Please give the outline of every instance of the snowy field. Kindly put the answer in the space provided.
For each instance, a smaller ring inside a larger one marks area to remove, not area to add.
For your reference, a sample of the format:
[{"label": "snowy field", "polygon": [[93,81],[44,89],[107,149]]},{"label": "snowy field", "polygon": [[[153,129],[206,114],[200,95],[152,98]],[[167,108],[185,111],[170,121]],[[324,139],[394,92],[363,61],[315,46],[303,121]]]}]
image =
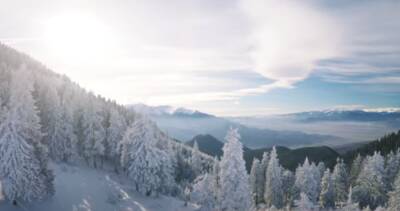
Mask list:
[{"label": "snowy field", "polygon": [[195,210],[194,206],[185,207],[184,202],[172,197],[161,196],[158,198],[152,198],[141,196],[140,194],[130,191],[126,181],[118,180],[116,176],[105,171],[73,166],[63,164],[53,165],[52,166],[56,175],[55,182],[56,193],[51,199],[32,205],[26,204],[16,207],[4,202],[0,204],[0,211],[91,211],[179,211],[186,211]]}]

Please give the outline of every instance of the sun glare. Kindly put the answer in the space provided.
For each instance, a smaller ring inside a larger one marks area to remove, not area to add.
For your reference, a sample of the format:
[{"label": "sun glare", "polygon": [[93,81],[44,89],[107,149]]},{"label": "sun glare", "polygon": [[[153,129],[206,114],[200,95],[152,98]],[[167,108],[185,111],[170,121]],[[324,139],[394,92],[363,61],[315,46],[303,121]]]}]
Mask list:
[{"label": "sun glare", "polygon": [[113,35],[111,28],[102,22],[94,16],[90,16],[78,14],[64,14],[49,19],[49,20],[44,23],[44,42],[47,49],[53,56],[62,57],[69,60],[76,60],[80,61],[83,60],[87,61],[91,59],[97,59],[105,56],[105,54],[109,53],[115,45],[115,38]]}]

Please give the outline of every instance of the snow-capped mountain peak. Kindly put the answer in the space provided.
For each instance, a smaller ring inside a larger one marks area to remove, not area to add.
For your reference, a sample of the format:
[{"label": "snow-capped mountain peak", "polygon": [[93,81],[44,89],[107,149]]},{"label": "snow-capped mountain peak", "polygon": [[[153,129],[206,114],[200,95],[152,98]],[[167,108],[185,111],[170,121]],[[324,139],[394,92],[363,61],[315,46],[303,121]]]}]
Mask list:
[{"label": "snow-capped mountain peak", "polygon": [[156,106],[151,106],[143,104],[135,104],[133,105],[129,105],[128,108],[132,108],[133,109],[137,112],[151,116],[177,116],[184,117],[182,116],[191,117],[197,117],[195,118],[202,117],[212,117],[212,115],[200,112],[196,110],[193,110],[181,107],[175,107],[166,105]]}]

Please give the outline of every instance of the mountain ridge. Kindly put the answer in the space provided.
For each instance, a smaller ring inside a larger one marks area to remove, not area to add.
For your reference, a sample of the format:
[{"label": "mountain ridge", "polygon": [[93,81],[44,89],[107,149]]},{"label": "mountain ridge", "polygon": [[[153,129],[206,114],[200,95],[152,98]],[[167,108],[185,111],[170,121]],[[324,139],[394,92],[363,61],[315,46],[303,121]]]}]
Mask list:
[{"label": "mountain ridge", "polygon": [[[292,149],[282,146],[276,146],[279,160],[282,166],[290,170],[294,171],[299,164],[303,163],[303,162],[307,156],[310,161],[316,163],[320,162],[324,162],[326,166],[331,168],[336,164],[336,159],[340,156],[338,152],[331,148],[327,146],[322,146],[304,147],[300,148]],[[220,157],[223,155],[222,148],[224,143],[211,135],[207,134],[204,134],[193,137],[193,139],[185,143],[187,145],[193,147],[194,142],[196,141],[198,145],[200,151],[214,157]],[[264,152],[269,152],[273,149],[271,147],[267,148],[253,149],[248,148],[243,144],[244,159],[246,163],[246,167],[249,172],[250,170],[253,159],[257,158],[257,159],[261,160]]]},{"label": "mountain ridge", "polygon": [[187,141],[199,134],[210,134],[220,140],[224,140],[225,132],[231,127],[238,128],[242,138],[241,139],[244,144],[245,145],[250,148],[258,148],[271,147],[275,145],[279,145],[292,147],[299,146],[312,145],[318,143],[324,143],[328,145],[334,144],[338,141],[340,143],[344,141],[342,138],[331,135],[324,135],[312,133],[305,133],[300,131],[263,129],[251,127],[220,117],[207,114],[200,112],[192,112],[191,115],[182,115],[171,112],[165,115],[166,112],[160,112],[160,109],[171,111],[169,107],[154,107],[141,104],[139,107],[128,106],[128,108],[139,111],[147,110],[144,112],[156,122],[159,127],[167,133],[179,140]]}]

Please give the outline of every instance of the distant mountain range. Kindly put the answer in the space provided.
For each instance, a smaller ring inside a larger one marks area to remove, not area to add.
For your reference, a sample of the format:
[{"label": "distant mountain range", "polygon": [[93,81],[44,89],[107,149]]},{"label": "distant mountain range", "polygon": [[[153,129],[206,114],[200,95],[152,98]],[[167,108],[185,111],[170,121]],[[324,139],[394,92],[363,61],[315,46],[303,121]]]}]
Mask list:
[{"label": "distant mountain range", "polygon": [[168,106],[156,106],[158,107],[147,106],[143,104],[135,104],[128,107],[142,113],[146,114],[152,119],[153,119],[162,130],[171,136],[177,139],[185,142],[190,140],[195,136],[199,134],[209,134],[220,140],[224,140],[226,132],[230,127],[238,128],[240,133],[242,142],[249,148],[260,148],[271,147],[275,145],[294,147],[315,145],[319,145],[323,144],[328,145],[333,145],[345,143],[345,139],[332,135],[322,135],[315,133],[306,133],[289,129],[287,130],[275,130],[264,128],[251,127],[228,119],[215,116],[198,111],[194,111],[182,108],[175,108]]},{"label": "distant mountain range", "polygon": [[300,131],[306,133],[315,133],[327,135],[339,136],[351,142],[361,142],[374,140],[386,134],[400,129],[400,109],[394,108],[384,109],[351,109],[350,110],[340,109],[304,112],[280,115],[261,116],[241,117],[232,117],[227,119],[251,127],[259,128],[261,129],[266,128],[274,130],[291,130]]},{"label": "distant mountain range", "polygon": [[398,125],[400,124],[400,109],[386,109],[382,110],[329,110],[321,111],[303,112],[285,115],[288,117],[294,118],[295,120],[305,122],[331,121],[350,121],[371,122],[375,122],[384,121],[390,124],[391,123]]},{"label": "distant mountain range", "polygon": [[[280,159],[280,163],[287,169],[294,170],[299,164],[304,162],[305,158],[308,157],[310,161],[317,163],[322,161],[329,167],[333,167],[336,162],[336,160],[339,155],[336,151],[329,147],[325,146],[307,147],[294,149],[290,149],[286,147],[277,146],[278,158]],[[223,147],[223,143],[214,137],[210,135],[198,135],[185,144],[192,146],[196,140],[200,151],[201,151],[212,156],[222,157],[223,153],[222,149]],[[244,146],[244,158],[246,162],[246,168],[250,170],[253,159],[256,158],[261,159],[264,152],[269,152],[272,148],[251,149]]]},{"label": "distant mountain range", "polygon": [[177,108],[170,106],[148,106],[144,104],[135,104],[128,107],[130,107],[140,113],[145,114],[149,116],[164,117],[183,117],[198,118],[215,117],[212,115],[208,114],[197,111],[184,108]]}]

